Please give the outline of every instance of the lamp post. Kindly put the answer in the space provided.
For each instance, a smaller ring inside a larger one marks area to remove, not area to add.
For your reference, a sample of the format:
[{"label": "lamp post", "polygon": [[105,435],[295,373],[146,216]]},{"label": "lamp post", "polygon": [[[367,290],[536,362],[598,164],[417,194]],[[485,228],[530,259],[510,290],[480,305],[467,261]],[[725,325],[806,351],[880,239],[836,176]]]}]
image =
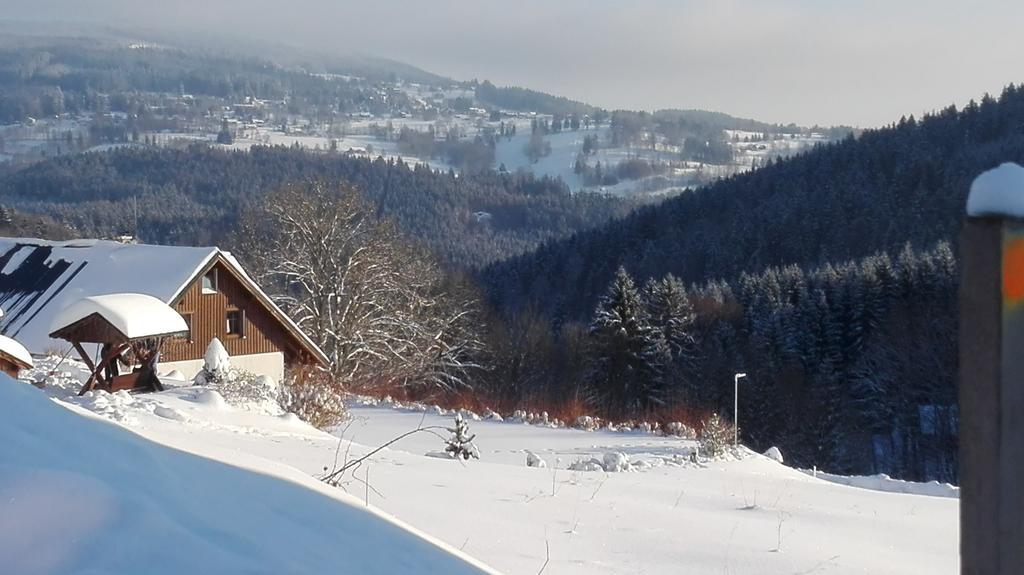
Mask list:
[{"label": "lamp post", "polygon": [[738,447],[738,383],[739,379],[746,377],[747,373],[736,373],[734,377],[734,447]]}]

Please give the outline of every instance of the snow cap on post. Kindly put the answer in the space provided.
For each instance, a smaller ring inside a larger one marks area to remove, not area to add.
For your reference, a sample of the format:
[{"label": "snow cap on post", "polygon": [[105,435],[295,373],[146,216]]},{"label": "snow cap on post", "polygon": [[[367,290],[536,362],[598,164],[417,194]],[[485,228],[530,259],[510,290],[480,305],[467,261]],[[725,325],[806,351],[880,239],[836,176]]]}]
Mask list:
[{"label": "snow cap on post", "polygon": [[967,202],[967,215],[973,217],[998,216],[1012,217],[1024,219],[1024,167],[1012,162],[1007,162],[978,176],[972,183]]}]

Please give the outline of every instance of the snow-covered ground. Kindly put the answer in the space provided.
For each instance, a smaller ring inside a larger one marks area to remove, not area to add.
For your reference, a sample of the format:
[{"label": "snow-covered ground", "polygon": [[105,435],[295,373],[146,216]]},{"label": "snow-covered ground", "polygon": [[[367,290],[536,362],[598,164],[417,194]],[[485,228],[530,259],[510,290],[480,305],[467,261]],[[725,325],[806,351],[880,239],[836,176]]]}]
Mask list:
[{"label": "snow-covered ground", "polygon": [[736,155],[737,163],[749,168],[755,160],[762,162],[778,156],[787,157],[809,150],[816,145],[828,143],[828,139],[823,134],[817,133],[804,134],[800,133],[786,134],[779,134],[777,138],[761,141],[757,141],[761,133],[738,130],[724,130],[725,134]]},{"label": "snow-covered ground", "polygon": [[[546,573],[710,573],[755,574],[829,573],[952,574],[958,571],[958,499],[860,489],[815,478],[762,456],[742,452],[740,457],[692,463],[693,442],[639,432],[584,431],[505,422],[469,420],[482,459],[463,462],[426,456],[444,449],[442,439],[428,432],[417,433],[376,454],[343,481],[340,490],[502,571],[510,573],[538,573],[547,561]],[[48,391],[76,408],[102,415],[149,439],[214,460],[284,478],[323,493],[324,486],[311,478],[417,427],[452,426],[451,414],[368,404],[352,405],[350,422],[330,436],[269,408],[250,410],[224,404],[216,394],[203,388],[183,387],[148,395],[91,393],[79,399],[70,393],[79,371],[66,363],[57,377],[67,382]],[[42,361],[29,378],[52,371],[53,361]],[[546,467],[526,467],[529,452],[545,461]],[[626,470],[607,473],[590,459]],[[254,502],[264,496],[254,488],[242,492]],[[571,466],[595,471],[571,471]]]},{"label": "snow-covered ground", "polygon": [[578,155],[582,149],[584,136],[599,135],[602,139],[607,137],[607,129],[580,130],[575,132],[567,131],[551,134],[544,137],[551,147],[551,154],[541,158],[536,163],[532,163],[523,151],[531,137],[529,126],[518,128],[517,135],[510,138],[499,138],[495,150],[495,167],[504,165],[508,171],[513,172],[521,169],[531,172],[539,177],[546,176],[562,179],[574,192],[582,188],[582,180],[574,171],[574,164]]},{"label": "snow-covered ground", "polygon": [[[249,459],[245,469],[156,444],[74,405],[59,406],[33,387],[0,375],[0,538],[0,571],[7,575],[38,575],[72,573],[329,573],[482,573],[487,568],[361,504],[359,500],[322,484],[296,470],[268,460]],[[147,406],[148,416],[187,425],[178,412],[156,401],[144,403],[126,395],[89,398],[94,408],[101,404],[125,410]],[[303,437],[305,425],[286,419],[280,424],[295,439]],[[185,399],[204,410],[215,411],[219,408],[196,395]]]}]

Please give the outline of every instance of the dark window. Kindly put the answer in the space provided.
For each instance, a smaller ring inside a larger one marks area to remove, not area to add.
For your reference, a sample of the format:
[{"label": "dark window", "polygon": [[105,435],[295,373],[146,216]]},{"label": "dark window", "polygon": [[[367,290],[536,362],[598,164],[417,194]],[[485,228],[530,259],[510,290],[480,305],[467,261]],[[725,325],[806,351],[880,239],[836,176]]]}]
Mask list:
[{"label": "dark window", "polygon": [[229,335],[244,336],[244,322],[245,316],[243,310],[228,310],[226,318],[226,333]]},{"label": "dark window", "polygon": [[185,322],[188,329],[188,333],[186,337],[189,342],[192,342],[194,339],[193,324],[193,313],[182,313],[181,315]]},{"label": "dark window", "polygon": [[218,278],[216,269],[212,269],[204,275],[202,279],[202,294],[213,294],[218,292]]}]

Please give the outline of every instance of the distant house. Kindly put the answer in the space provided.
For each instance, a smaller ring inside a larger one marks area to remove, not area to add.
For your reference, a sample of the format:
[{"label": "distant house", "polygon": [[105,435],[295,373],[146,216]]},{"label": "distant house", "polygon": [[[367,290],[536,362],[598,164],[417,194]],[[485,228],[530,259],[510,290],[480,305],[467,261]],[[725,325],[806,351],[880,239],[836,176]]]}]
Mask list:
[{"label": "distant house", "polygon": [[62,242],[17,238],[0,238],[0,306],[6,313],[0,320],[0,332],[19,341],[32,353],[64,352],[68,342],[49,338],[51,322],[62,309],[84,297],[117,293],[137,293],[150,295],[170,305],[181,314],[189,328],[189,337],[174,342],[165,348],[158,368],[162,371],[178,370],[191,379],[202,367],[205,350],[212,338],[219,338],[231,356],[234,367],[281,380],[288,365],[326,365],[329,361],[315,343],[288,317],[246,273],[234,257],[214,247],[181,247],[129,244],[100,240],[82,240]]}]

